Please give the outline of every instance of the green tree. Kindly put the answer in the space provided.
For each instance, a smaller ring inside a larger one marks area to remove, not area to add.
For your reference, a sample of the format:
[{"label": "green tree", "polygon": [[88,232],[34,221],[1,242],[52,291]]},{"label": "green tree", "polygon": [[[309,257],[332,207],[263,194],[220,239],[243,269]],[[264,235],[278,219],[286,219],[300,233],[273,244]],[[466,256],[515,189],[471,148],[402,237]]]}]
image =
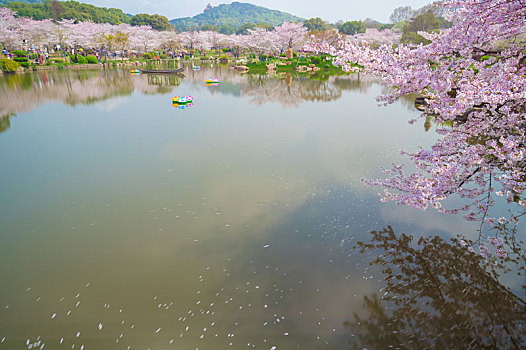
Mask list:
[{"label": "green tree", "polygon": [[318,32],[322,31],[327,30],[328,26],[326,22],[325,22],[319,17],[315,17],[317,18],[312,18],[307,20],[304,22],[304,26],[307,27],[308,30],[312,32]]},{"label": "green tree", "polygon": [[338,26],[338,29],[340,33],[348,35],[353,35],[359,33],[363,33],[367,30],[365,24],[361,21],[348,21]]},{"label": "green tree", "polygon": [[198,29],[201,31],[211,31],[218,32],[218,28],[219,27],[208,24],[205,24]]},{"label": "green tree", "polygon": [[60,17],[60,16],[64,11],[64,9],[60,2],[56,0],[53,0],[50,5],[49,10],[51,17],[56,19]]},{"label": "green tree", "polygon": [[248,29],[253,29],[257,26],[253,23],[247,23],[238,28],[238,29],[236,32],[237,35],[247,35],[249,34]]},{"label": "green tree", "polygon": [[223,34],[228,35],[234,34],[236,31],[236,27],[232,25],[227,24],[223,24],[223,25],[218,26],[218,31]]},{"label": "green tree", "polygon": [[429,12],[420,15],[416,17],[405,25],[403,29],[403,34],[401,40],[402,43],[427,44],[431,42],[417,33],[421,31],[425,32],[429,32],[440,29],[440,21],[433,13]]},{"label": "green tree", "polygon": [[130,23],[134,26],[150,26],[154,29],[160,31],[166,30],[170,30],[172,27],[167,18],[163,16],[156,14],[152,15],[146,14],[138,14],[133,16]]},{"label": "green tree", "polygon": [[258,23],[254,26],[257,27],[262,28],[268,31],[270,31],[274,30],[274,28],[273,26],[269,24],[264,22],[259,22],[261,23]]}]

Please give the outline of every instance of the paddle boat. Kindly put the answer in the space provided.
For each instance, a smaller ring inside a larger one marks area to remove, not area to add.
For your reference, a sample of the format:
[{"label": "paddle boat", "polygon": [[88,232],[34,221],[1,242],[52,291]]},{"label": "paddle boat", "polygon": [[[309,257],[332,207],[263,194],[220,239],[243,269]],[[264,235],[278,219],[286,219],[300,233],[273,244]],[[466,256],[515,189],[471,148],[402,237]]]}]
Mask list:
[{"label": "paddle boat", "polygon": [[136,70],[130,70],[130,73],[133,74],[140,74],[140,70],[138,69],[134,69]]},{"label": "paddle boat", "polygon": [[207,84],[218,84],[221,82],[217,79],[208,79],[204,82]]},{"label": "paddle boat", "polygon": [[202,70],[201,69],[201,67],[197,65],[195,66],[193,66],[193,70],[196,71]]},{"label": "paddle boat", "polygon": [[180,105],[185,105],[193,102],[193,97],[191,96],[175,96],[174,98],[173,96],[172,103],[174,104],[176,103]]}]

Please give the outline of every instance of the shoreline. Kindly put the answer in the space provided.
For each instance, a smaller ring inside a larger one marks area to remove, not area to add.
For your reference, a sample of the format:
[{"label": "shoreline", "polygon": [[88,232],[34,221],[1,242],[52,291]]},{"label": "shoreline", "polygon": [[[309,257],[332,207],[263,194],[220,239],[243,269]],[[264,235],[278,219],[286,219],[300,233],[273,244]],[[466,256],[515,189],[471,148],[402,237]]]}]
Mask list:
[{"label": "shoreline", "polygon": [[29,67],[28,68],[20,67],[17,71],[13,72],[5,72],[0,70],[0,75],[22,74],[42,71],[59,70],[74,70],[97,69],[102,69],[122,67],[136,67],[143,66],[147,64],[147,62],[134,61],[132,62],[121,62],[114,61],[110,62],[93,64],[74,64],[59,66],[58,65]]}]

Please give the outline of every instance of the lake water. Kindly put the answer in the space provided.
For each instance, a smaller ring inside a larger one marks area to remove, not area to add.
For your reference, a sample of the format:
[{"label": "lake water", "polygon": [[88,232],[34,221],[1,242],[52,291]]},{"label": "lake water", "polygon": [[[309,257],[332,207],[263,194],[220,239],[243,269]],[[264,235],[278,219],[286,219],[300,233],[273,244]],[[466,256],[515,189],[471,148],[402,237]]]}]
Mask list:
[{"label": "lake water", "polygon": [[[185,77],[134,75],[122,70],[46,72],[0,77],[0,147],[2,154],[0,185],[0,349],[123,349],[347,349],[355,333],[345,322],[369,315],[363,308],[365,295],[383,295],[387,284],[381,267],[368,265],[380,252],[359,253],[355,242],[369,240],[370,232],[392,227],[396,234],[406,233],[421,237],[437,235],[446,240],[459,234],[476,239],[478,224],[432,211],[422,212],[378,200],[381,189],[365,187],[360,179],[384,177],[379,167],[408,162],[398,151],[430,146],[439,135],[419,124],[409,125],[407,121],[418,116],[410,100],[379,108],[374,98],[386,91],[371,78],[355,75],[336,77],[308,76],[246,76],[221,66],[203,67],[201,71],[187,71]],[[505,275],[500,281],[520,296],[524,279]],[[194,103],[182,110],[170,103],[174,95],[193,95]],[[524,333],[525,326],[519,313],[513,324]],[[219,78],[220,86],[205,86],[206,78]],[[386,347],[396,341],[386,337]]]}]

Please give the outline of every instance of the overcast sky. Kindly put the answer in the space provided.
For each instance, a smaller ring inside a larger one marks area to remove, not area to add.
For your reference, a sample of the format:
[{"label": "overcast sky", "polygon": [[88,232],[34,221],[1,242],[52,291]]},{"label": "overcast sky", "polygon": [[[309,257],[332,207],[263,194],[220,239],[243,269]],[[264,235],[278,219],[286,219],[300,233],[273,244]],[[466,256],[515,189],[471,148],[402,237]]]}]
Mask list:
[{"label": "overcast sky", "polygon": [[[364,19],[369,17],[386,23],[394,9],[400,6],[410,6],[416,9],[433,1],[429,0],[328,0],[320,1],[298,0],[239,0],[239,2],[246,2],[286,12],[305,18],[320,17],[329,22],[335,22],[339,20],[351,20]],[[209,2],[214,6],[224,3],[229,3],[233,1],[205,0],[78,0],[81,2],[90,3],[98,6],[119,8],[129,14],[144,13],[159,13],[171,19],[182,17],[191,17],[203,12],[203,10]]]}]

